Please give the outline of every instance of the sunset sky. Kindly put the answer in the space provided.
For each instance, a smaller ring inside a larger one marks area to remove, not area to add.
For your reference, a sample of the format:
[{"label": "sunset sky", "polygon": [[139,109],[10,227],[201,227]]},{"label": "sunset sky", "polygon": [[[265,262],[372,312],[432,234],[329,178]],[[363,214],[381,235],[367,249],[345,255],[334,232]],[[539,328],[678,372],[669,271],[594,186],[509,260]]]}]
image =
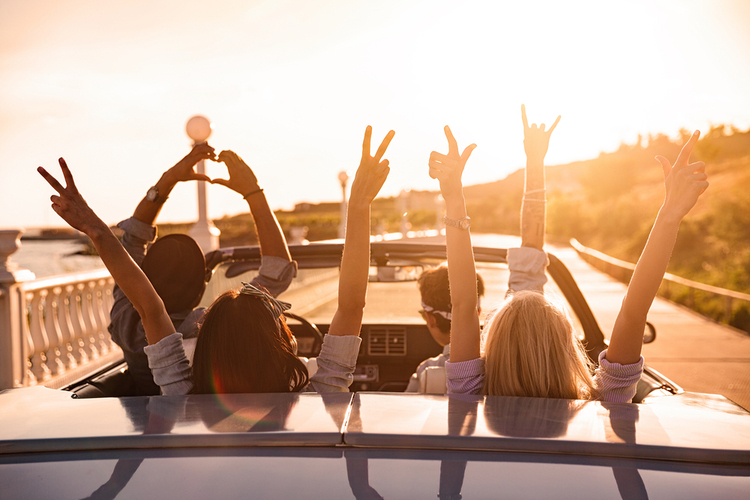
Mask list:
[{"label": "sunset sky", "polygon": [[[478,143],[464,176],[466,185],[497,180],[524,165],[520,105],[525,102],[530,121],[551,123],[559,113],[563,117],[549,144],[548,165],[593,157],[650,133],[676,134],[680,128],[707,130],[710,124],[726,123],[746,130],[750,125],[750,4],[745,0],[589,2],[500,2],[259,0],[206,2],[183,0],[77,1],[0,0],[0,228],[64,225],[49,206],[50,189],[34,170],[41,165],[58,174],[57,157],[66,157],[84,197],[108,224],[126,218],[161,173],[190,151],[184,123],[195,114],[204,114],[215,124],[210,143],[218,149],[233,149],[252,166],[273,208],[292,208],[295,203],[340,200],[337,172],[357,168],[365,125],[372,124],[376,143],[392,128],[397,133],[386,155],[392,170],[381,194],[394,195],[406,188],[437,189],[437,182],[427,177],[429,151],[447,149],[442,126],[449,124],[461,146]],[[161,214],[162,223],[196,219],[195,184],[177,186]],[[219,186],[209,187],[210,216],[216,217],[248,210],[240,196]],[[210,164],[209,176],[224,176],[222,165]]]}]

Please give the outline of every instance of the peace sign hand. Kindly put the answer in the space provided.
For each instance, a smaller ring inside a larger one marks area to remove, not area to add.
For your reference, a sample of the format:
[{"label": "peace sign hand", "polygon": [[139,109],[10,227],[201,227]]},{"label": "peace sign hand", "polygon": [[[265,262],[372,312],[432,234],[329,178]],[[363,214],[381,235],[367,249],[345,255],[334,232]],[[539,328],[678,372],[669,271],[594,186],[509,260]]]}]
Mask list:
[{"label": "peace sign hand", "polygon": [[462,196],[462,183],[461,178],[465,165],[471,154],[476,147],[476,144],[472,144],[466,147],[460,155],[457,143],[448,125],[444,129],[449,145],[449,150],[447,155],[442,154],[435,151],[431,152],[429,162],[429,174],[431,178],[440,180],[440,188],[444,199],[457,196]]},{"label": "peace sign hand", "polygon": [[547,152],[551,134],[556,127],[562,117],[559,115],[553,125],[546,132],[544,122],[537,128],[536,122],[529,127],[525,109],[525,105],[522,104],[522,118],[524,129],[524,147],[528,162],[543,162]]},{"label": "peace sign hand", "polygon": [[657,161],[661,164],[665,178],[665,184],[666,192],[663,206],[667,214],[680,220],[692,209],[698,198],[708,188],[707,175],[705,171],[706,164],[701,161],[693,163],[688,163],[690,155],[701,133],[696,130],[682,149],[674,165],[670,166],[669,162],[664,156],[656,156]]},{"label": "peace sign hand", "polygon": [[88,205],[78,191],[71,173],[64,159],[60,157],[59,162],[66,184],[65,188],[60,184],[57,179],[47,172],[41,165],[37,170],[53,188],[57,191],[59,195],[52,195],[51,198],[53,210],[72,227],[90,236],[92,231],[96,229],[100,229],[104,224]]},{"label": "peace sign hand", "polygon": [[381,143],[375,155],[370,157],[372,127],[368,125],[365,132],[361,162],[357,170],[351,189],[350,203],[357,206],[369,206],[377,195],[384,183],[390,170],[388,159],[380,161],[395,134],[393,130],[389,131]]}]

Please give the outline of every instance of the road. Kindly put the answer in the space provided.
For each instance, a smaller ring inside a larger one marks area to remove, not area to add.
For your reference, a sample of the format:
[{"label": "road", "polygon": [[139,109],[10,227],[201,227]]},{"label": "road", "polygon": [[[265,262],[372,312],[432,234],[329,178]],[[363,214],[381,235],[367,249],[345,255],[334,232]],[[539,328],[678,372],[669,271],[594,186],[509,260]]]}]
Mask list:
[{"label": "road", "polygon": [[[643,346],[643,353],[646,363],[686,390],[692,392],[721,394],[750,411],[750,334],[717,323],[681,306],[657,297],[649,313],[648,319],[657,328],[657,337],[654,343]],[[606,337],[610,334],[626,290],[626,286],[594,268],[579,258],[573,247],[548,245],[547,249],[561,259],[571,271],[588,302]],[[519,246],[520,238],[500,235],[472,234],[474,246],[498,246],[502,247]],[[444,237],[428,238],[436,242],[441,241]]]},{"label": "road", "polygon": [[[657,328],[657,337],[654,343],[643,346],[643,355],[647,364],[660,372],[687,391],[722,394],[750,411],[750,334],[714,322],[686,308],[657,297],[647,317]],[[606,335],[611,331],[627,287],[595,269],[580,259],[574,249],[566,247],[549,249],[569,267]]]}]

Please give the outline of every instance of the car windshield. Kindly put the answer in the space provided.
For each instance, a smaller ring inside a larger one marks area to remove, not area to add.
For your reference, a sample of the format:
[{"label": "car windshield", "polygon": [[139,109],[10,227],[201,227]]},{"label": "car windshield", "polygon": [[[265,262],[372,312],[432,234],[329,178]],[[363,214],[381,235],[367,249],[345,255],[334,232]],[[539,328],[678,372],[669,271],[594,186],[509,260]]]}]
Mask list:
[{"label": "car windshield", "polygon": [[[363,324],[423,324],[418,285],[416,279],[422,271],[434,267],[431,262],[419,266],[391,267],[371,267]],[[278,298],[292,303],[291,312],[301,316],[316,324],[330,324],[337,306],[338,268],[301,269],[289,289]],[[481,301],[482,312],[481,323],[501,306],[506,296],[509,272],[506,264],[477,262],[477,270],[485,282],[485,294]],[[203,305],[208,306],[218,294],[233,287],[238,287],[242,281],[249,282],[257,275],[257,271],[249,271],[232,278],[225,278],[225,265],[218,268],[203,299]],[[559,303],[566,308],[579,334],[583,331],[578,320],[563,293],[549,275],[544,293],[549,297],[557,298]]]}]

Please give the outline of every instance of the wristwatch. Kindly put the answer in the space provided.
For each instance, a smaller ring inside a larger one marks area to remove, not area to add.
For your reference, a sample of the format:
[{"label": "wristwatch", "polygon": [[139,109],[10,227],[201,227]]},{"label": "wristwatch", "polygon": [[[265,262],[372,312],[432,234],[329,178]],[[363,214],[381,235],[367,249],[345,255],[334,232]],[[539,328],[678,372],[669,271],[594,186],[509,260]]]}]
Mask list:
[{"label": "wristwatch", "polygon": [[148,189],[147,193],[145,198],[149,201],[155,203],[164,203],[167,198],[165,197],[161,197],[157,186],[155,185]]},{"label": "wristwatch", "polygon": [[453,220],[444,215],[443,221],[445,225],[465,230],[469,230],[471,223],[471,219],[467,216],[463,218],[458,220]]}]

